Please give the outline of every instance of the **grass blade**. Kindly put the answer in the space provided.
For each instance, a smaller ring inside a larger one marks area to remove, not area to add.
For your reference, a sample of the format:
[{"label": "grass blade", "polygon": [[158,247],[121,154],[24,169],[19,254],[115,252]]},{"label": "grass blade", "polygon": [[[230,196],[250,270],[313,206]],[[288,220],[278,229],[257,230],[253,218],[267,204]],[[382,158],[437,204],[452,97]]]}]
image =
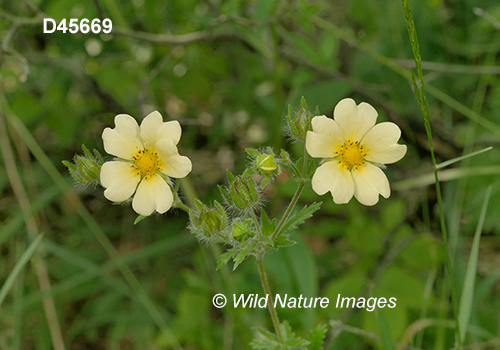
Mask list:
[{"label": "grass blade", "polygon": [[0,307],[15,281],[17,277],[22,270],[24,266],[29,260],[35,251],[44,235],[40,233],[35,240],[34,240],[23,254],[6,280],[2,287],[0,291]]},{"label": "grass blade", "polygon": [[458,320],[459,318],[460,340],[462,344],[463,344],[470,319],[474,294],[474,288],[478,257],[480,240],[489,200],[491,193],[492,186],[488,187],[475,233],[469,259],[466,270],[463,289],[460,301],[459,311]]},{"label": "grass blade", "polygon": [[490,147],[485,148],[468,154],[458,157],[448,160],[437,165],[437,169],[441,169],[448,166],[452,164],[463,160],[474,156],[488,151],[494,148],[490,146]]}]

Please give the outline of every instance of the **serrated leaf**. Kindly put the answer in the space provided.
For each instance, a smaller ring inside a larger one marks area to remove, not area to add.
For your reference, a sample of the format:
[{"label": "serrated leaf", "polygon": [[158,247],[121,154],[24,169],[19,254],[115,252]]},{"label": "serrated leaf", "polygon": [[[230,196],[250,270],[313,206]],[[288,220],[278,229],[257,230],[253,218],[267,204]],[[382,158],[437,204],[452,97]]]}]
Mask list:
[{"label": "serrated leaf", "polygon": [[296,350],[302,349],[309,344],[309,341],[305,340],[298,336],[296,336],[292,329],[290,325],[287,321],[284,321],[280,326],[280,327],[282,331],[284,342],[285,340],[286,349],[298,349]]},{"label": "serrated leaf", "polygon": [[276,223],[274,219],[270,221],[264,209],[261,209],[261,218],[262,232],[264,237],[269,237],[274,231],[276,227]]},{"label": "serrated leaf", "polygon": [[275,334],[263,329],[256,327],[254,328],[266,338],[264,339],[254,339],[250,344],[253,350],[276,350],[280,348],[280,346],[276,335]]},{"label": "serrated leaf", "polygon": [[255,242],[251,241],[252,242],[248,242],[239,252],[238,255],[234,258],[234,262],[233,271],[245,260],[248,255],[252,253],[252,252],[255,247]]},{"label": "serrated leaf", "polygon": [[309,333],[309,335],[308,339],[310,343],[308,349],[309,350],[323,350],[323,345],[327,330],[327,326],[323,324],[324,325],[319,325]]},{"label": "serrated leaf", "polygon": [[268,340],[255,340],[250,343],[250,344],[253,350],[275,350],[277,345],[276,341],[272,343]]},{"label": "serrated leaf", "polygon": [[309,341],[303,339],[299,337],[295,337],[287,340],[285,343],[288,347],[289,350],[291,346],[292,347],[298,349],[303,349],[303,347],[309,345]]},{"label": "serrated leaf", "polygon": [[274,247],[277,248],[288,246],[292,246],[296,244],[296,242],[288,239],[288,237],[284,235],[279,235],[274,241]]},{"label": "serrated leaf", "polygon": [[254,329],[255,329],[265,337],[270,340],[277,340],[277,338],[275,334],[264,329],[258,327],[254,327]]},{"label": "serrated leaf", "polygon": [[290,215],[290,216],[283,226],[280,233],[283,232],[287,232],[297,227],[309,218],[313,216],[313,215],[321,206],[322,202],[316,202],[308,206],[306,206]]},{"label": "serrated leaf", "polygon": [[224,265],[238,253],[238,250],[233,248],[233,249],[230,250],[224,253],[220,256],[216,270],[218,270]]}]

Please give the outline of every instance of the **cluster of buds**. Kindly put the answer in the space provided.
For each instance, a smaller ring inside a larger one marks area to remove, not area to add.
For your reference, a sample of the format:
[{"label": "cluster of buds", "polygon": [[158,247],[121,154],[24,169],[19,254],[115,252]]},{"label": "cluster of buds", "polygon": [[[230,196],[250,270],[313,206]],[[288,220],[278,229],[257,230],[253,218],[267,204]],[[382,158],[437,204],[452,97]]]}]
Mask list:
[{"label": "cluster of buds", "polygon": [[245,212],[254,210],[258,207],[260,200],[259,192],[257,189],[257,185],[251,176],[234,176],[231,172],[227,171],[227,176],[230,184],[228,188],[226,188],[219,186],[220,191],[227,204],[238,211]]},{"label": "cluster of buds", "polygon": [[221,204],[214,200],[215,207],[211,208],[205,205],[200,201],[196,199],[196,206],[198,210],[189,211],[191,225],[191,229],[200,239],[207,240],[212,238],[216,235],[219,234],[225,230],[227,226],[227,216],[225,211]]},{"label": "cluster of buds", "polygon": [[[293,111],[290,104],[288,110],[288,114],[286,118],[288,126],[288,131],[291,138],[295,141],[305,141],[307,131],[311,130],[311,121],[314,115],[310,112],[303,96],[301,100],[301,105],[298,111]],[[316,115],[318,115],[320,111],[316,110]]]},{"label": "cluster of buds", "polygon": [[101,167],[103,163],[102,157],[98,151],[94,149],[93,154],[82,144],[82,148],[84,152],[84,155],[76,155],[74,158],[74,163],[63,161],[63,163],[68,169],[70,173],[75,181],[82,185],[96,184],[99,182],[100,174]]}]

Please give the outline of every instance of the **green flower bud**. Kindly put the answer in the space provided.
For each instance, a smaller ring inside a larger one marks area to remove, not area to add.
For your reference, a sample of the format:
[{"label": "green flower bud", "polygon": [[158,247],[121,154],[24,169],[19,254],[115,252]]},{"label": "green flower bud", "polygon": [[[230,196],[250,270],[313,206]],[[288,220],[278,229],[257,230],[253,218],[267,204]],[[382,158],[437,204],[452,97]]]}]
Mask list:
[{"label": "green flower bud", "polygon": [[101,165],[97,163],[94,159],[90,159],[84,156],[76,155],[74,159],[76,165],[83,180],[86,182],[98,181],[100,172]]},{"label": "green flower bud", "polygon": [[100,174],[101,167],[103,162],[101,157],[97,150],[94,150],[94,155],[83,145],[82,147],[84,151],[85,155],[76,155],[74,158],[74,164],[67,161],[63,161],[63,163],[68,169],[70,173],[75,180],[81,184],[86,184],[95,183],[99,182]]},{"label": "green flower bud", "polygon": [[228,172],[228,178],[230,182],[229,188],[219,187],[220,192],[225,199],[228,205],[232,206],[232,207],[241,211],[251,210],[259,204],[259,193],[255,182],[252,177],[248,177],[234,176]]},{"label": "green flower bud", "polygon": [[286,117],[288,124],[290,134],[295,140],[305,141],[307,131],[311,129],[311,122],[313,115],[308,109],[305,99],[302,96],[301,102],[301,106],[297,112],[292,111],[291,105],[289,108],[289,112]]},{"label": "green flower bud", "polygon": [[263,175],[269,176],[273,174],[278,168],[278,167],[274,159],[274,155],[272,154],[262,154],[257,157],[256,162],[259,172]]},{"label": "green flower bud", "polygon": [[247,220],[242,222],[238,219],[233,222],[233,226],[232,233],[233,237],[240,237],[240,238],[245,235],[250,234],[251,232],[250,228],[251,220]]},{"label": "green flower bud", "polygon": [[209,238],[225,229],[227,225],[227,217],[226,213],[221,205],[215,200],[215,208],[211,208],[198,201],[196,202],[200,212],[196,213],[190,214],[191,225],[195,230],[196,232],[200,233],[203,238]]}]

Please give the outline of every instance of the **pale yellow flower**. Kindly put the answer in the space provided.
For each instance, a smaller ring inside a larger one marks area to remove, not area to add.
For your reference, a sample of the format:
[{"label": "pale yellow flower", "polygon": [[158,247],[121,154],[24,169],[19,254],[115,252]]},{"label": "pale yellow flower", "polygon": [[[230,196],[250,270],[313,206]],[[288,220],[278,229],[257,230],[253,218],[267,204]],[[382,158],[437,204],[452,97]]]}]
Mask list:
[{"label": "pale yellow flower", "polygon": [[176,121],[163,122],[163,118],[158,111],[154,111],[145,117],[139,126],[134,118],[125,114],[115,116],[115,129],[106,128],[102,135],[106,152],[117,157],[114,161],[105,162],[102,166],[100,176],[101,183],[105,189],[104,194],[107,199],[114,202],[123,202],[133,196],[132,207],[138,214],[146,216],[150,215],[155,211],[163,213],[170,209],[173,203],[172,183],[169,177],[178,178],[184,178],[192,169],[192,164],[189,158],[179,155],[176,145],[179,141],[182,133],[180,124]]},{"label": "pale yellow flower", "polygon": [[338,204],[348,203],[353,196],[361,203],[368,206],[376,204],[379,199],[379,194],[386,198],[390,197],[390,187],[388,179],[381,169],[382,165],[397,162],[406,154],[406,146],[397,143],[401,135],[401,131],[396,124],[389,122],[375,124],[378,115],[375,109],[367,103],[356,104],[353,99],[344,99],[339,102],[334,110],[334,120],[323,116],[314,117],[311,122],[313,131],[308,131],[306,137],[306,151],[314,158],[324,158],[323,163],[316,170],[312,180],[312,188],[317,194],[322,195],[330,191],[333,197],[334,202]]}]

